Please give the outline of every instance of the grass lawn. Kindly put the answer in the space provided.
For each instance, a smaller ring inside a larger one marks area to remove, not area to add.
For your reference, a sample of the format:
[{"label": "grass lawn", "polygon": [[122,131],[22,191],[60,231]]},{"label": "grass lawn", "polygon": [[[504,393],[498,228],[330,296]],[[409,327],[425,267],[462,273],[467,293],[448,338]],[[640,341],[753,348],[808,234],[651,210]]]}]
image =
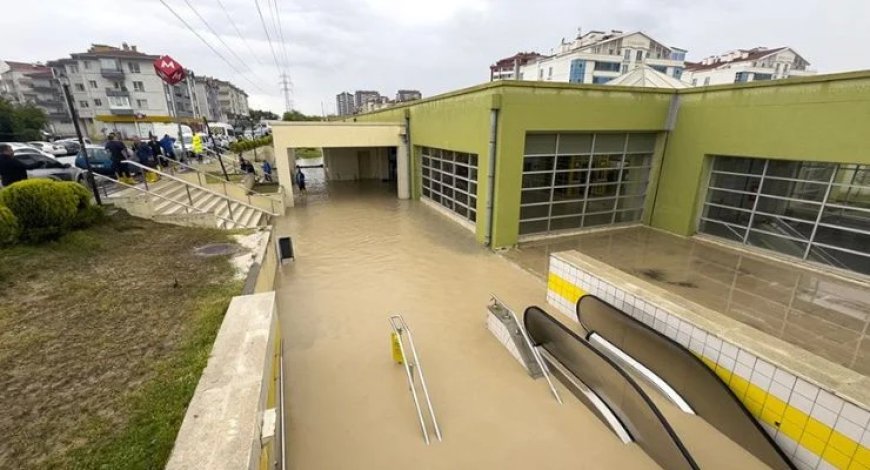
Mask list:
[{"label": "grass lawn", "polygon": [[59,241],[39,246],[19,246],[0,250],[0,434],[0,468],[163,468],[231,297],[241,292],[242,282],[235,279],[227,256],[203,257],[193,254],[192,249],[205,244],[230,241],[226,233],[209,229],[194,229],[154,223],[119,212],[93,228],[69,234]]}]

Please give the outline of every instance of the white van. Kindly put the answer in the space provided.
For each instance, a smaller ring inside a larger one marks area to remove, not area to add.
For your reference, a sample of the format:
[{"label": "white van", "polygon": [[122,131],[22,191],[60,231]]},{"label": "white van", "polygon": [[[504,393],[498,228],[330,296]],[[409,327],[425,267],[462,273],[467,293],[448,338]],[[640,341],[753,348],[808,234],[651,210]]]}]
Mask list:
[{"label": "white van", "polygon": [[209,128],[216,141],[223,146],[227,146],[231,143],[237,141],[236,133],[232,125],[221,122],[209,123]]},{"label": "white van", "polygon": [[[174,123],[152,123],[152,133],[156,136],[158,140],[163,138],[163,136],[167,134],[176,140],[174,147],[175,151],[180,154],[182,148],[181,144],[178,140],[178,124]],[[188,125],[181,125],[182,134],[185,148],[189,151],[192,147],[193,139],[193,131]]]}]

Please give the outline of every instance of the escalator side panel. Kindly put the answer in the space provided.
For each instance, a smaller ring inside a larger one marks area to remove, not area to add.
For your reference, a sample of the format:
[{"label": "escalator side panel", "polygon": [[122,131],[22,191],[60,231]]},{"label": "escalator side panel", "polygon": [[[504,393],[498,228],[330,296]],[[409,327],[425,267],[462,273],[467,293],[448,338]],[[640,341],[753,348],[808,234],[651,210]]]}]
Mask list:
[{"label": "escalator side panel", "polygon": [[595,296],[585,295],[577,302],[577,317],[583,327],[600,335],[663,379],[678,393],[682,396],[697,414],[733,441],[754,455],[773,469],[791,469],[795,468],[788,458],[742,404],[725,383],[708,367],[688,349]]},{"label": "escalator side panel", "polygon": [[533,306],[525,309],[524,324],[533,343],[543,348],[560,362],[574,375],[604,401],[626,428],[636,443],[655,461],[665,469],[698,469],[697,465],[673,430],[647,395],[630,377],[609,359],[596,350],[584,339],[538,307]]}]

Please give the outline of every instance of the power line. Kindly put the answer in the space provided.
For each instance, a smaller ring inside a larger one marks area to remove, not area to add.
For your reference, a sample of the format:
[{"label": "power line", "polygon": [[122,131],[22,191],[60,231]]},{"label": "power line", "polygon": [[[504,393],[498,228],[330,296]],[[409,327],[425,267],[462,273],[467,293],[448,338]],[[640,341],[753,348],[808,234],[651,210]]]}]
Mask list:
[{"label": "power line", "polygon": [[259,59],[256,53],[253,49],[245,36],[241,32],[224,5],[221,0],[216,1],[224,12],[227,18],[237,34],[244,42],[249,51],[254,58],[258,64],[263,65]]},{"label": "power line", "polygon": [[289,68],[289,56],[287,52],[286,42],[284,38],[283,28],[283,24],[280,18],[280,11],[278,6],[276,0],[272,0],[274,7],[275,12],[274,17],[278,25],[277,29],[280,35],[281,45],[283,50],[284,58],[284,62],[285,68]]},{"label": "power line", "polygon": [[220,42],[249,72],[253,73],[253,70],[248,66],[246,62],[238,56],[235,52],[220,36],[211,26],[208,22],[193,6],[189,0],[184,0],[184,1],[190,9],[203,23],[206,27]]},{"label": "power line", "polygon": [[274,49],[271,38],[268,31],[258,0],[254,0],[255,5],[265,33],[270,47],[271,52],[277,68],[280,70],[281,68]]},{"label": "power line", "polygon": [[241,72],[217,50],[204,38],[194,29],[164,0],[159,0],[183,25],[194,34],[216,55],[220,58],[235,72],[240,76],[245,79],[261,92],[267,94],[268,94],[262,87],[251,80]]}]

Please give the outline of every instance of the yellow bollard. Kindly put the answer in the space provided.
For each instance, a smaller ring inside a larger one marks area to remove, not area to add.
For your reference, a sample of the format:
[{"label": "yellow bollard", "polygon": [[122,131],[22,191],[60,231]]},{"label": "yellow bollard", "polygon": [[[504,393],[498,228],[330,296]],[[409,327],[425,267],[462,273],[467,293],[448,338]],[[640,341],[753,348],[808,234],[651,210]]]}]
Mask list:
[{"label": "yellow bollard", "polygon": [[404,364],[404,359],[401,346],[399,337],[397,333],[393,332],[391,334],[392,356],[394,361],[398,364]]}]

